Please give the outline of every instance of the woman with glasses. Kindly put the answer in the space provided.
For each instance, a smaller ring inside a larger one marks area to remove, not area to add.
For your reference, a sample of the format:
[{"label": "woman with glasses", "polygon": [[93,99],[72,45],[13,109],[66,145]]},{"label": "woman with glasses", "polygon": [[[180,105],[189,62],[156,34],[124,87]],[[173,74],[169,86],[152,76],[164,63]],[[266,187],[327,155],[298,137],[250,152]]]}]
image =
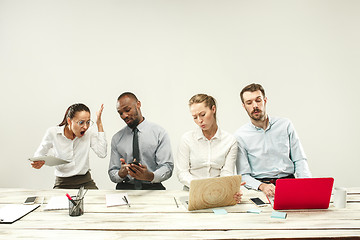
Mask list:
[{"label": "woman with glasses", "polygon": [[[98,189],[90,174],[89,157],[90,147],[95,152],[98,157],[105,158],[107,154],[107,143],[101,119],[103,108],[102,104],[100,110],[96,113],[97,117],[96,123],[98,129],[90,128],[93,123],[90,119],[90,109],[85,105],[80,103],[71,105],[66,112],[63,120],[58,126],[49,128],[44,136],[40,145],[34,155],[35,157],[47,155],[52,149],[52,155],[59,158],[69,161],[69,163],[55,166],[55,174],[56,178],[55,182],[54,189],[77,189],[83,186],[88,189]],[[45,161],[33,161],[31,164],[33,168],[39,169],[44,165]]]}]

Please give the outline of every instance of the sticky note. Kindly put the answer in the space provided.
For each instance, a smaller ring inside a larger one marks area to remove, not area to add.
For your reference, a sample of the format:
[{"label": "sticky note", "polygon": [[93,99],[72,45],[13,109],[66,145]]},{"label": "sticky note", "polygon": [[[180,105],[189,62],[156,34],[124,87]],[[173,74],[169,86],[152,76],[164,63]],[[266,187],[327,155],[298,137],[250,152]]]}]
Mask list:
[{"label": "sticky note", "polygon": [[271,217],[271,218],[275,218],[286,219],[287,215],[287,213],[283,212],[281,212],[273,211]]},{"label": "sticky note", "polygon": [[259,209],[251,209],[247,210],[247,213],[251,213],[260,214],[261,212],[261,210]]},{"label": "sticky note", "polygon": [[227,214],[227,211],[224,209],[220,209],[222,208],[218,209],[220,208],[216,209],[212,209],[214,213],[214,214],[219,215]]}]

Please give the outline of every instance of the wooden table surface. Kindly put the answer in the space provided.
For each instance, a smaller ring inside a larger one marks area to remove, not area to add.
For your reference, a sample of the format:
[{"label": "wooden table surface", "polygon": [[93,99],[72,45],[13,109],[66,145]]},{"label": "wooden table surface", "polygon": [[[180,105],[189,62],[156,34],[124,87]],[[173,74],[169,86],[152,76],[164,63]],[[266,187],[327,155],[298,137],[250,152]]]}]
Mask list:
[{"label": "wooden table surface", "polygon": [[[261,214],[247,213],[248,209],[257,209],[257,207],[248,201],[249,197],[260,197],[265,201],[264,195],[256,191],[243,190],[244,194],[243,202],[234,206],[224,207],[228,213],[223,215],[217,215],[210,209],[189,212],[180,202],[179,197],[188,196],[188,192],[178,190],[156,191],[127,191],[105,190],[89,190],[85,196],[84,209],[84,215],[77,217],[70,217],[67,210],[44,211],[47,202],[53,196],[63,196],[67,193],[75,196],[78,190],[42,190],[20,189],[0,189],[0,207],[10,204],[20,204],[29,196],[39,196],[39,200],[44,199],[44,204],[33,212],[12,224],[0,224],[0,239],[13,239],[17,238],[30,239],[148,239],[266,239],[287,238],[291,239],[316,238],[328,239],[337,238],[360,238],[360,188],[348,188],[347,207],[343,209],[336,209],[331,201],[329,209],[323,210],[287,210],[287,219],[276,219],[270,217],[273,210],[270,205],[261,208]],[[127,193],[132,207],[123,206],[106,207],[105,195],[116,193]],[[179,208],[175,205],[174,197],[178,200]]]}]

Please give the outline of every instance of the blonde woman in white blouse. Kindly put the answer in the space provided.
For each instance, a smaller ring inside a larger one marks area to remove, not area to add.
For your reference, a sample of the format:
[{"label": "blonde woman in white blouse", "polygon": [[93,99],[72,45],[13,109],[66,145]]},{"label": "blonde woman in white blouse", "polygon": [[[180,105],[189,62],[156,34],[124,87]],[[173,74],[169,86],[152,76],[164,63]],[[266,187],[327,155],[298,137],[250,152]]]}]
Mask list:
[{"label": "blonde woman in white blouse", "polygon": [[[190,186],[190,182],[194,179],[229,176],[234,175],[236,158],[237,158],[238,149],[237,142],[234,136],[220,129],[217,124],[216,115],[216,102],[213,97],[205,94],[196,94],[189,101],[190,112],[194,121],[199,127],[199,128],[185,133],[182,137],[176,158],[177,176],[179,180],[184,186],[185,191]],[[239,202],[242,197],[239,192],[235,197]]]}]

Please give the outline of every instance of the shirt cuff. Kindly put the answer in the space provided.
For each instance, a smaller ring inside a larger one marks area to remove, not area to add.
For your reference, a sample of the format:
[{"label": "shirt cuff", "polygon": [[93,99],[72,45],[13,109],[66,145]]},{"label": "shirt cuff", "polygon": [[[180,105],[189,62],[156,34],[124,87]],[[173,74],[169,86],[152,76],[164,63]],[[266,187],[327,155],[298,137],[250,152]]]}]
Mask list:
[{"label": "shirt cuff", "polygon": [[115,171],[114,171],[112,176],[114,177],[112,178],[115,182],[116,183],[122,182],[124,179],[125,178],[121,178],[118,174],[118,172],[119,170]]},{"label": "shirt cuff", "polygon": [[161,176],[155,172],[153,172],[154,176],[153,181],[152,179],[151,183],[157,183],[161,182]]}]

